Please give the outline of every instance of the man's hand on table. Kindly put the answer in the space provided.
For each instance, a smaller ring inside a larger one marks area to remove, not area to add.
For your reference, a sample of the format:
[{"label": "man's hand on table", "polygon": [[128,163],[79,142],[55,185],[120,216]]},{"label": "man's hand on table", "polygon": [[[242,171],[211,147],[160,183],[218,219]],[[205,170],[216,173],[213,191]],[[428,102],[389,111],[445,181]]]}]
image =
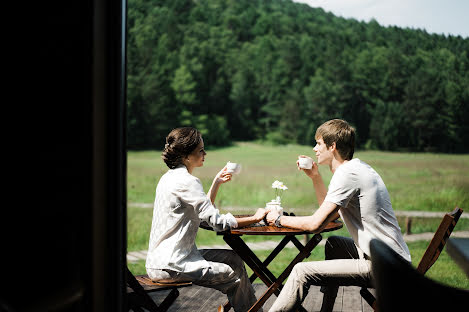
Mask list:
[{"label": "man's hand on table", "polygon": [[269,225],[275,225],[275,222],[279,215],[279,213],[275,210],[270,210],[267,215],[266,219]]}]

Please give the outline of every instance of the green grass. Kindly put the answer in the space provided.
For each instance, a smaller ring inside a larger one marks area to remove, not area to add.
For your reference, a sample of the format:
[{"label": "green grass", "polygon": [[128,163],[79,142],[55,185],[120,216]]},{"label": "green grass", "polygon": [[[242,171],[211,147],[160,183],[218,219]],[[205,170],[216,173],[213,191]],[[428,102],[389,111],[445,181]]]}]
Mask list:
[{"label": "green grass", "polygon": [[[428,232],[435,232],[440,224],[443,218],[432,218],[416,217],[412,217],[411,232],[412,234],[416,234]],[[454,230],[457,231],[469,231],[469,219],[460,218]],[[405,231],[405,223],[406,217],[397,217],[398,221],[401,228],[401,232],[404,233]]]},{"label": "green grass", "polygon": [[135,208],[129,207],[127,210],[127,247],[128,251],[148,250],[148,245],[152,219],[153,210],[146,208]]},{"label": "green grass", "polygon": [[[299,154],[313,155],[312,147],[295,145],[273,146],[242,142],[230,147],[208,151],[204,167],[195,169],[194,174],[201,179],[205,189],[209,188],[214,175],[229,161],[242,163],[241,175],[234,176],[232,181],[222,186],[217,197],[216,204],[222,211],[224,207],[263,207],[265,202],[275,197],[270,184],[275,180],[282,180],[289,188],[283,195],[282,200],[284,206],[298,214],[309,214],[318,206],[310,180],[301,172],[296,169],[296,159]],[[420,153],[400,153],[369,151],[358,151],[355,156],[373,166],[382,177],[388,188],[394,209],[398,210],[449,211],[457,205],[461,207],[469,207],[469,155],[455,155]],[[128,202],[152,203],[157,182],[167,169],[160,156],[160,151],[128,152]],[[321,166],[320,171],[327,186],[332,175],[327,167]]]},{"label": "green grass", "polygon": [[[311,181],[301,172],[296,169],[296,159],[299,154],[313,155],[312,147],[295,145],[279,146],[264,145],[253,143],[238,143],[230,147],[208,151],[204,167],[195,169],[194,174],[201,179],[205,190],[208,190],[214,175],[229,161],[242,163],[241,175],[234,176],[232,181],[223,185],[218,193],[216,203],[221,212],[245,213],[260,207],[273,198],[274,194],[271,184],[274,180],[281,180],[290,188],[282,195],[282,203],[287,212],[294,212],[298,215],[310,215],[318,207]],[[386,183],[395,210],[439,211],[446,212],[451,211],[456,205],[468,211],[469,201],[469,155],[454,155],[419,153],[400,153],[369,151],[358,151],[355,156],[373,166]],[[128,201],[132,203],[153,203],[157,181],[168,169],[160,158],[161,151],[128,152],[128,170],[127,175]],[[128,206],[128,251],[147,250],[153,209]],[[460,281],[460,275],[464,280],[464,275],[452,261],[445,255],[437,261],[438,265],[430,270],[429,276],[441,282],[453,285],[460,284],[469,289],[468,282]],[[434,232],[442,219],[435,218],[412,218],[412,233]],[[219,244],[224,244],[222,238],[209,231],[200,230],[197,239],[197,246]],[[419,252],[423,252],[429,242],[408,244],[414,259],[420,259]],[[272,265],[282,268],[290,251],[285,251]],[[328,168],[320,166],[320,171],[327,186],[332,175]],[[461,218],[455,230],[469,230],[469,220]],[[141,273],[145,271],[143,262],[128,265],[133,270]],[[257,241],[266,239],[265,237],[249,236],[246,241]],[[319,246],[311,257],[323,256],[323,251]],[[333,234],[349,236],[345,228]],[[398,218],[401,228],[405,230],[405,218]],[[268,252],[258,251],[260,257]],[[273,236],[269,240],[281,238]],[[445,264],[440,270],[440,262]]]}]

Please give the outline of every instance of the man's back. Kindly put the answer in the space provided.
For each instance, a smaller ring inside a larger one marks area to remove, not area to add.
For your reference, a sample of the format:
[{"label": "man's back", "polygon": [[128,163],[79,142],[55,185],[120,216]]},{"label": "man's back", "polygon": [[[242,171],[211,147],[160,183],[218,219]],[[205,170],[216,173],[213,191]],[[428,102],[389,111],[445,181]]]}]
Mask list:
[{"label": "man's back", "polygon": [[337,168],[331,180],[325,201],[333,202],[341,207],[339,212],[356,244],[368,255],[370,255],[369,244],[372,238],[376,238],[386,243],[405,259],[410,260],[410,253],[405,243],[399,226],[392,207],[389,194],[383,181],[377,172],[366,163],[358,159],[354,159],[346,162]]}]

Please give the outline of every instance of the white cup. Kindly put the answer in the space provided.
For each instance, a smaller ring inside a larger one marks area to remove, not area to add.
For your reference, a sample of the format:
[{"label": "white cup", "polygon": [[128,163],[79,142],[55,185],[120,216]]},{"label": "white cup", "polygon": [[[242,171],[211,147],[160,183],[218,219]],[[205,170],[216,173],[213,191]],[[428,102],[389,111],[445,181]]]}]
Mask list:
[{"label": "white cup", "polygon": [[227,171],[228,173],[232,173],[237,174],[239,173],[241,169],[241,165],[236,163],[228,162],[226,165]]},{"label": "white cup", "polygon": [[311,158],[303,157],[299,157],[298,161],[299,167],[299,168],[306,169],[310,169],[312,168],[312,164],[313,160]]}]

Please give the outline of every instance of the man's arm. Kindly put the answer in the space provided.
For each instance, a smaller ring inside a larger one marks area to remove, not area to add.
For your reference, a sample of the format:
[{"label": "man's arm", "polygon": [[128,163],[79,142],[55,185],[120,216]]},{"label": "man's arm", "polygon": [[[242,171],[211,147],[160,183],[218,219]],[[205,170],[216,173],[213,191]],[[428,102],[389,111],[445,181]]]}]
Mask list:
[{"label": "man's arm", "polygon": [[321,206],[322,205],[327,194],[327,189],[320,174],[318,171],[317,175],[310,176],[313,182],[314,189],[315,189],[316,196],[319,206]]},{"label": "man's arm", "polygon": [[[306,169],[302,168],[301,169],[297,161],[298,170],[301,170],[312,180],[315,191],[316,196],[319,206],[321,206],[327,194],[327,189],[319,172],[318,165],[318,164],[313,161],[311,169]],[[300,155],[299,157],[303,157],[310,158],[310,157],[304,155]]]},{"label": "man's arm", "polygon": [[[282,216],[280,218],[280,224],[286,227],[308,231],[313,232],[319,232],[326,227],[327,224],[339,217],[338,211],[340,207],[331,202],[325,202],[324,200],[327,194],[327,189],[319,172],[317,163],[313,162],[312,168],[308,169],[300,168],[298,161],[297,162],[298,170],[303,170],[306,175],[312,180],[316,195],[320,208],[311,216],[298,217]],[[268,213],[268,214],[266,219],[270,225],[274,225],[279,215],[275,210]],[[309,157],[301,154],[299,157]]]},{"label": "man's arm", "polygon": [[[330,222],[338,218],[339,216],[338,211],[340,207],[335,204],[331,202],[323,201],[323,202],[319,209],[311,216],[302,216],[298,217],[294,216],[280,216],[280,223],[282,226],[317,233],[322,231],[326,226]],[[271,211],[267,216],[267,220],[270,225],[274,225],[275,221],[279,215],[276,211]]]}]

